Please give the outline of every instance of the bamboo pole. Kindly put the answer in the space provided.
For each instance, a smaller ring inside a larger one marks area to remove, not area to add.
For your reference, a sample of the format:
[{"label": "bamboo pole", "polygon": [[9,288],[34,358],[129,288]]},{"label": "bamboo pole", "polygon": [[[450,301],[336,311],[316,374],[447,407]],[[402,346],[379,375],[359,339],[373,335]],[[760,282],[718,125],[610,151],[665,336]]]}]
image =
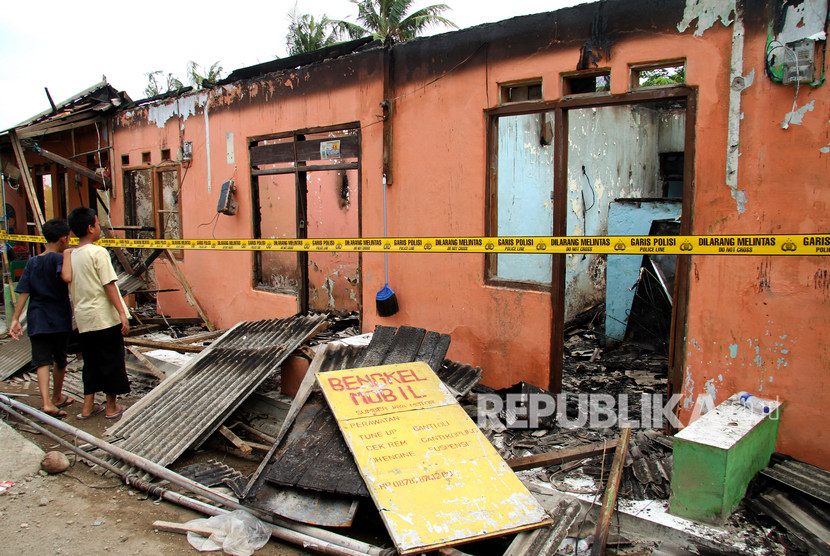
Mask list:
[{"label": "bamboo pole", "polygon": [[372,545],[315,527],[288,521],[254,508],[241,505],[234,499],[202,485],[151,461],[106,442],[84,431],[43,413],[27,405],[0,395],[0,409],[9,412],[11,408],[22,411],[59,430],[90,444],[143,471],[170,482],[228,508],[244,510],[271,524],[272,534],[278,539],[326,554],[341,556],[386,556],[388,551]]},{"label": "bamboo pole", "polygon": [[591,556],[599,556],[605,554],[605,548],[609,532],[610,524],[617,498],[618,490],[622,475],[623,467],[628,450],[631,431],[631,426],[625,423],[622,427],[621,437],[614,456],[606,489],[604,494],[599,517],[594,535]]}]

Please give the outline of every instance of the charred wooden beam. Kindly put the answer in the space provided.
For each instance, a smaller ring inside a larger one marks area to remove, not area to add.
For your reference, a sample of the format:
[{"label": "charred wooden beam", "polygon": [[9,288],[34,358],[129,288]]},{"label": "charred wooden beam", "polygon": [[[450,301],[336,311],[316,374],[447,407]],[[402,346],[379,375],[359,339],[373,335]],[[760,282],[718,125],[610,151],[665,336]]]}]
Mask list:
[{"label": "charred wooden beam", "polygon": [[623,425],[621,437],[615,453],[604,495],[601,508],[594,535],[594,542],[592,546],[591,556],[599,556],[605,554],[605,548],[608,537],[611,520],[616,503],[619,486],[628,449],[631,432],[631,425]]},{"label": "charred wooden beam", "polygon": [[30,146],[29,149],[47,159],[62,165],[88,178],[89,179],[107,186],[107,184],[104,178],[88,168],[64,157],[37,146]]},{"label": "charred wooden beam", "polygon": [[608,450],[617,448],[620,440],[616,439],[605,442],[601,442],[580,446],[568,448],[564,448],[540,454],[514,458],[507,460],[508,465],[515,471],[541,467],[546,467],[580,459],[589,458],[604,454]]},{"label": "charred wooden beam", "polygon": [[204,350],[205,346],[196,346],[188,344],[184,344],[175,342],[169,342],[155,341],[144,339],[127,337],[123,339],[126,345],[134,345],[156,349],[163,349],[186,353],[198,353]]}]

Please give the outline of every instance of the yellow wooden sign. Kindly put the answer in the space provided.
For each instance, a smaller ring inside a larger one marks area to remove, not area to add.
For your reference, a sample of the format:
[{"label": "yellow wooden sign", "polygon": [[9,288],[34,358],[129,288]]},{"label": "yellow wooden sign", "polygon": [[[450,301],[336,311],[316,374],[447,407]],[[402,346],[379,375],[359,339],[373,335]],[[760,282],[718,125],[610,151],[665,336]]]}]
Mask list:
[{"label": "yellow wooden sign", "polygon": [[537,527],[550,521],[545,511],[523,485],[428,365],[417,362],[321,373],[316,375],[366,484],[398,551],[405,555],[468,541]]}]

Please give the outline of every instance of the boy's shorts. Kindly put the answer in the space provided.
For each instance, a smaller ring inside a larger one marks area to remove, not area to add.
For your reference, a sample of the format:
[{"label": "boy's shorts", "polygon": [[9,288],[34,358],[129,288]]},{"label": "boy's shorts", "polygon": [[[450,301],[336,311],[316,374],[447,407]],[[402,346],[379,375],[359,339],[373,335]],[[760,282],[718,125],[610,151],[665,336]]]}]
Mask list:
[{"label": "boy's shorts", "polygon": [[69,332],[62,332],[60,333],[53,333],[37,334],[30,336],[31,349],[32,355],[32,364],[36,367],[47,366],[53,363],[59,368],[65,368],[67,364],[67,349]]}]

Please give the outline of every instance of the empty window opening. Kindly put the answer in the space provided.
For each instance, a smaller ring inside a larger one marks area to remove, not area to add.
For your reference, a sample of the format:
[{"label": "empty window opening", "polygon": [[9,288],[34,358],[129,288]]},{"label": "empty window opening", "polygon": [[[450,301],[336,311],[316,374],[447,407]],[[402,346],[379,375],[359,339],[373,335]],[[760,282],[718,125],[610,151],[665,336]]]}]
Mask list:
[{"label": "empty window opening", "polygon": [[172,160],[171,157],[171,152],[169,148],[167,149],[161,149],[160,153],[161,159],[163,162]]},{"label": "empty window opening", "polygon": [[129,166],[130,163],[130,159],[129,154],[127,154],[121,156],[121,162],[122,166]]},{"label": "empty window opening", "polygon": [[[249,140],[252,180],[253,238],[261,239],[347,238],[360,236],[359,211],[359,166],[360,138],[359,129],[347,128],[298,133],[286,133]],[[297,297],[299,311],[330,311],[343,314],[360,310],[360,257],[358,253],[332,253],[256,251],[254,255],[253,284],[256,289]]]},{"label": "empty window opening", "polygon": [[[129,239],[181,239],[181,230],[182,218],[179,200],[179,167],[166,167],[162,169],[154,168],[125,171],[124,176],[124,192],[125,236]],[[134,249],[130,252],[137,256],[146,257],[152,250]],[[182,259],[182,250],[175,250],[173,254]]]},{"label": "empty window opening", "polygon": [[631,66],[632,82],[632,88],[666,86],[676,86],[685,84],[686,80],[685,75],[685,62],[674,62],[672,63],[658,65],[636,66]]},{"label": "empty window opening", "polygon": [[[490,195],[489,236],[550,236],[553,230],[553,201],[554,151],[552,129],[554,114],[550,112],[500,116],[494,120],[491,135],[494,163],[491,168]],[[506,286],[530,289],[544,289],[549,287],[551,282],[551,257],[531,254],[498,253],[487,257],[487,279],[493,283]]]},{"label": "empty window opening", "polygon": [[582,74],[567,75],[563,76],[563,95],[587,94],[610,91],[610,71],[604,71],[602,72],[593,72],[589,74],[581,73]]},{"label": "empty window opening", "polygon": [[142,155],[142,163],[145,164],[151,164],[151,153],[149,152],[143,152]]},{"label": "empty window opening", "polygon": [[528,83],[505,85],[501,85],[501,104],[542,100],[542,86],[541,82]]}]

